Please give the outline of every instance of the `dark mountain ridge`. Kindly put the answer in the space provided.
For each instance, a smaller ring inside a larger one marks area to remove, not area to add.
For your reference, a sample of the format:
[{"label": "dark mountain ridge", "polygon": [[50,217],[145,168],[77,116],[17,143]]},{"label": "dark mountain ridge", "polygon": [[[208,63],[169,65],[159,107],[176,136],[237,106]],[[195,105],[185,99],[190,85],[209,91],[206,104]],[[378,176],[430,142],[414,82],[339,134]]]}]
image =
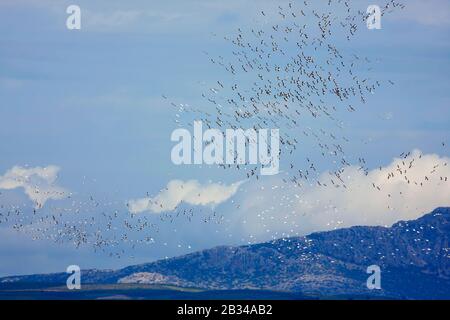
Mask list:
[{"label": "dark mountain ridge", "polygon": [[[259,244],[235,247],[218,247],[172,258],[139,265],[130,266],[116,271],[110,270],[86,270],[82,272],[82,283],[89,284],[144,283],[149,284],[166,284],[184,287],[192,287],[210,290],[243,290],[248,289],[282,291],[304,294],[310,296],[366,296],[400,298],[450,299],[450,208],[438,208],[417,220],[397,222],[391,227],[354,227],[325,232],[314,233],[308,236],[283,239]],[[65,285],[68,274],[60,273],[56,274],[21,276],[0,278],[0,288],[25,284]],[[381,269],[381,290],[369,290],[365,284],[369,275],[365,272],[369,265],[378,265]]]}]

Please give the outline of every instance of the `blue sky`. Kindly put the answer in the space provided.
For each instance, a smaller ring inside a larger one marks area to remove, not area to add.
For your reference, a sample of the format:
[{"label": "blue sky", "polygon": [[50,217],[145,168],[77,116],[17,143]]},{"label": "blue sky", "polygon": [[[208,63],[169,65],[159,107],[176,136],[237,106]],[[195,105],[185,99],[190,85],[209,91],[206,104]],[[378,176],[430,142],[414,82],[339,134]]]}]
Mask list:
[{"label": "blue sky", "polygon": [[[157,3],[146,1],[59,1],[5,0],[0,3],[0,177],[15,166],[42,167],[54,165],[59,167],[57,184],[72,193],[74,198],[84,203],[90,197],[100,200],[103,210],[118,210],[125,215],[127,200],[158,194],[171,180],[196,180],[203,184],[221,183],[229,185],[243,179],[239,173],[216,168],[176,166],[170,161],[170,134],[176,128],[174,110],[161,95],[166,95],[175,103],[201,104],[202,89],[222,76],[203,51],[230,58],[231,51],[223,36],[235,34],[237,28],[247,29],[261,25],[260,11],[272,12],[281,1],[170,1]],[[382,30],[365,30],[351,43],[338,43],[344,49],[379,61],[371,74],[384,81],[392,80],[396,85],[383,87],[358,112],[345,116],[346,131],[351,140],[348,151],[353,154],[364,154],[370,169],[388,166],[401,152],[419,149],[425,154],[434,154],[430,161],[441,160],[449,156],[448,147],[443,147],[442,142],[450,143],[450,9],[450,0],[408,1],[406,9],[383,18]],[[76,249],[71,243],[55,244],[49,240],[33,241],[26,233],[18,233],[6,224],[0,225],[0,275],[62,271],[71,263],[86,267],[113,268],[173,256],[222,244],[240,244],[327,229],[326,218],[318,220],[298,217],[290,226],[263,224],[271,232],[261,232],[262,228],[248,228],[247,224],[255,223],[254,206],[262,184],[267,189],[280,184],[276,177],[267,177],[258,185],[249,182],[240,187],[238,192],[215,208],[193,206],[199,216],[189,224],[179,219],[173,223],[161,222],[158,214],[146,213],[158,226],[154,244],[129,251],[120,259],[108,257],[107,253],[96,253],[88,246]],[[33,205],[21,188],[1,191],[0,204],[19,205],[30,213]],[[65,29],[66,7],[73,2],[82,9],[82,29],[77,32]],[[450,204],[445,194],[419,200],[425,205],[411,214],[381,221],[388,223],[406,217],[416,217],[423,208]],[[273,210],[284,216],[283,193],[273,192],[259,201],[262,209],[281,204]],[[224,216],[225,224],[205,223],[201,220],[215,211]],[[49,200],[42,210],[52,206],[70,206],[70,200]],[[366,9],[370,1],[354,1],[355,6]],[[100,215],[100,208],[90,208],[89,214]],[[348,226],[362,221],[348,217]],[[330,170],[326,163],[321,163],[321,171]],[[368,224],[379,224],[378,219],[368,219]],[[242,203],[240,209],[236,211],[236,203]]]}]

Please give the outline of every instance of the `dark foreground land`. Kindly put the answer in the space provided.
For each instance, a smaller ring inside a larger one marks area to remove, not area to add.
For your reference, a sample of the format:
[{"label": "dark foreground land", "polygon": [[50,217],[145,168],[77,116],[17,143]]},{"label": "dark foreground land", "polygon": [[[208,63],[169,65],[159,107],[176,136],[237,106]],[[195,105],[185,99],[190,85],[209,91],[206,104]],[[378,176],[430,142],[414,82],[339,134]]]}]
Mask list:
[{"label": "dark foreground land", "polygon": [[334,296],[327,297],[311,296],[307,296],[297,293],[271,291],[267,290],[215,290],[209,291],[193,288],[183,288],[171,286],[118,284],[116,285],[88,285],[84,286],[79,290],[69,290],[64,287],[45,287],[41,286],[33,288],[31,284],[29,288],[11,288],[0,290],[0,300],[311,300],[334,299],[362,299],[364,300],[372,298],[369,296]]}]

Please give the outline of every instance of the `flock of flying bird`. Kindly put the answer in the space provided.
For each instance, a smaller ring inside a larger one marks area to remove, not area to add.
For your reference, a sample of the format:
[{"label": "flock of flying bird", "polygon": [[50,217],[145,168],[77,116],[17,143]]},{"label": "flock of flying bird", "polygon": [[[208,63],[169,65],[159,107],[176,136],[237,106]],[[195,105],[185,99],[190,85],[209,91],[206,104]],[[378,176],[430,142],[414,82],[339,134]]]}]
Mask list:
[{"label": "flock of flying bird", "polygon": [[[354,112],[383,84],[379,81],[370,78],[372,60],[338,49],[334,42],[340,37],[350,41],[370,16],[366,11],[352,9],[348,1],[329,0],[325,9],[320,11],[313,6],[318,3],[305,1],[300,9],[289,3],[285,8],[278,6],[274,23],[245,31],[239,27],[236,35],[223,37],[232,45],[231,60],[225,60],[224,56],[214,57],[204,51],[213,64],[219,66],[222,78],[201,95],[208,106],[204,108],[195,108],[185,104],[171,103],[177,110],[175,121],[179,126],[192,126],[191,119],[201,120],[207,127],[221,130],[242,128],[265,129],[280,129],[280,158],[288,162],[289,177],[284,182],[291,182],[300,187],[317,179],[319,172],[313,158],[332,165],[338,170],[333,174],[336,180],[340,180],[339,171],[341,167],[351,165],[345,147],[350,141],[344,134],[344,123],[340,117],[345,112]],[[246,177],[259,179],[257,167],[225,165],[222,168],[244,169]],[[397,8],[403,8],[403,4],[390,0],[381,10],[382,15]],[[363,170],[367,171],[365,158],[357,157]],[[261,17],[270,19],[269,14],[261,10]],[[296,154],[297,150],[305,156],[303,160]]]},{"label": "flock of flying bird", "polygon": [[[187,104],[170,103],[177,111],[175,122],[180,126],[191,126],[193,119],[202,120],[207,127],[221,130],[243,128],[265,129],[280,128],[280,158],[287,163],[282,180],[290,187],[310,186],[347,188],[342,175],[346,167],[351,165],[350,156],[346,154],[345,147],[350,141],[344,134],[344,123],[341,118],[348,112],[354,112],[385,83],[369,77],[375,61],[336,47],[337,40],[351,41],[365,25],[369,14],[364,10],[352,8],[349,0],[329,0],[325,6],[317,7],[317,1],[303,1],[280,6],[272,15],[262,9],[259,13],[260,26],[245,30],[241,27],[234,36],[225,36],[224,40],[230,45],[230,60],[204,52],[212,64],[219,68],[220,78],[201,95],[207,107],[192,107]],[[159,232],[159,223],[172,222],[183,217],[188,223],[200,215],[202,222],[222,224],[227,221],[224,216],[213,211],[205,214],[198,208],[180,206],[174,211],[160,214],[157,218],[117,211],[118,202],[100,201],[89,195],[84,201],[71,199],[72,203],[69,207],[46,207],[28,212],[21,206],[0,206],[0,224],[11,224],[14,229],[31,234],[34,239],[46,239],[61,243],[71,242],[76,246],[90,245],[115,257],[120,257],[127,253],[124,243],[133,248],[138,245],[155,243],[154,235]],[[407,152],[400,156],[409,160],[387,176],[387,181],[395,175],[403,175],[406,183],[421,186],[428,181],[435,171],[421,181],[411,181],[408,177],[408,171],[414,167],[414,161]],[[259,179],[257,167],[246,165],[220,165],[225,169],[238,169],[248,179]],[[328,180],[321,179],[317,161],[334,167]],[[389,0],[382,8],[382,15],[405,6],[393,0]],[[364,157],[356,157],[360,169],[367,174],[368,170]],[[381,191],[381,186],[374,184],[373,188]],[[441,181],[447,182],[447,177],[440,177]]]}]

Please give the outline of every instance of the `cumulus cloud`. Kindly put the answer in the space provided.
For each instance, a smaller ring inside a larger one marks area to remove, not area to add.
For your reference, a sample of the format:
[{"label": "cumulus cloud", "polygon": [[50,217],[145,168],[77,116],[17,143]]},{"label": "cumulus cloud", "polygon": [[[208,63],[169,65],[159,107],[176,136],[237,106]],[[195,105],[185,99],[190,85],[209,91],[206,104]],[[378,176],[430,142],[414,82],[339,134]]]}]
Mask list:
[{"label": "cumulus cloud", "polygon": [[195,180],[185,181],[177,180],[173,180],[168,183],[167,187],[154,197],[148,197],[129,201],[128,205],[131,213],[139,213],[149,211],[155,213],[174,210],[180,203],[184,202],[193,205],[198,205],[205,206],[210,205],[214,206],[224,202],[234,195],[237,191],[239,187],[243,182],[237,182],[230,185],[226,185],[215,183],[208,183],[203,185]]},{"label": "cumulus cloud", "polygon": [[50,198],[55,200],[63,198],[66,193],[65,189],[55,184],[60,168],[56,166],[38,167],[28,168],[17,166],[15,166],[9,170],[2,176],[0,176],[0,189],[10,190],[22,187],[25,193],[35,204],[36,208],[42,207]]},{"label": "cumulus cloud", "polygon": [[396,158],[388,165],[365,173],[359,167],[351,166],[342,171],[340,175],[341,181],[327,172],[322,174],[319,180],[322,185],[317,184],[301,188],[294,188],[272,180],[271,187],[260,187],[256,190],[250,191],[251,197],[244,198],[242,207],[245,213],[239,213],[240,218],[245,214],[246,220],[244,227],[247,233],[259,235],[269,232],[278,236],[289,234],[297,235],[359,225],[377,225],[388,226],[400,220],[408,220],[415,219],[427,213],[440,206],[450,206],[450,158],[432,154],[423,155],[418,149],[405,158]]}]

